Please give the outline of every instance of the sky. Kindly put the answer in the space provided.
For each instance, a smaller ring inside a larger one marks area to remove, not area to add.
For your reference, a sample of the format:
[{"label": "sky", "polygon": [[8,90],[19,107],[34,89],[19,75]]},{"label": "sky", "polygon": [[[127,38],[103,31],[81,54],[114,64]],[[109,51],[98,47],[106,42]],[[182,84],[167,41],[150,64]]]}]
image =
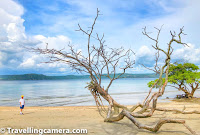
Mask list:
[{"label": "sky", "polygon": [[[70,0],[0,0],[0,75],[21,74],[33,73],[49,75],[60,75],[77,74],[69,68],[68,65],[61,63],[44,63],[47,59],[45,56],[30,52],[23,48],[22,46],[44,48],[47,42],[50,48],[60,49],[69,44],[69,42],[77,49],[86,52],[87,38],[83,33],[76,31],[79,23],[86,31],[90,25],[91,26],[96,15],[97,8],[99,9],[101,14],[95,26],[95,33],[103,34],[104,32],[107,47],[119,47],[123,46],[126,50],[130,48],[136,53],[134,57],[136,62],[133,68],[126,72],[136,74],[152,72],[140,65],[143,64],[149,67],[153,67],[155,63],[154,60],[154,52],[152,46],[153,42],[142,34],[142,30],[146,25],[147,31],[151,32],[151,36],[155,37],[157,32],[154,27],[160,28],[163,25],[160,37],[159,44],[161,48],[166,49],[170,38],[170,30],[178,32],[180,28],[184,26],[184,32],[188,35],[182,36],[182,41],[188,44],[190,47],[184,47],[177,44],[173,44],[174,51],[172,57],[172,61],[179,61],[190,62],[200,66],[200,46],[199,41],[200,23],[200,0],[194,0],[139,0]],[[163,63],[164,55],[161,55],[160,65]]]}]

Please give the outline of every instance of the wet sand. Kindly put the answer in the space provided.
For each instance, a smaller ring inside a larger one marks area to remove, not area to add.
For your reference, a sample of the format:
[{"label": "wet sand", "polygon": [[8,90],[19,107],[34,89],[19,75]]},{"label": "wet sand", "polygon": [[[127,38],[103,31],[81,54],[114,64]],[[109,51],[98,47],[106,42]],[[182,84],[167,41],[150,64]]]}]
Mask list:
[{"label": "wet sand", "polygon": [[[139,129],[126,118],[118,122],[111,123],[107,123],[103,122],[103,118],[99,114],[95,106],[74,106],[70,107],[25,107],[24,111],[24,115],[19,115],[19,107],[0,107],[0,128],[4,128],[8,127],[15,128],[25,128],[29,127],[40,128],[44,129],[47,128],[52,128],[57,129],[55,128],[74,129],[88,129],[88,135],[95,135],[93,134],[102,135],[149,135],[153,134],[160,135],[189,135],[190,133],[183,125],[175,124],[166,124],[162,126],[159,132],[155,133],[145,130]],[[166,117],[180,119],[185,119],[187,124],[195,131],[200,134],[200,127],[199,129],[200,121],[200,114],[175,114],[171,112],[159,112],[157,110],[151,118],[143,118],[137,119],[141,122],[145,124],[152,124],[160,118]],[[193,110],[195,109],[200,111],[200,103],[177,102],[173,101],[168,103],[159,103],[157,107],[173,108],[182,109],[185,104],[186,110]]]}]

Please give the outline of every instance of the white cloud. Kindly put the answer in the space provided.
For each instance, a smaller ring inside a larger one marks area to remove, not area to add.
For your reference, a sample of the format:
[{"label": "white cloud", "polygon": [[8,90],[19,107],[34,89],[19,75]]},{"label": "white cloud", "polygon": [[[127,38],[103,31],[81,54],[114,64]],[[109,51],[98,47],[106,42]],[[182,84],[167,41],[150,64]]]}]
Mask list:
[{"label": "white cloud", "polygon": [[190,47],[186,47],[188,46],[179,49],[175,50],[172,56],[172,58],[173,58],[177,61],[181,60],[183,61],[192,63],[197,64],[199,65],[200,63],[200,48],[195,47],[195,45],[189,43],[188,45]]},{"label": "white cloud", "polygon": [[9,23],[6,30],[7,30],[7,33],[8,41],[13,42],[19,41],[22,40],[26,38],[24,31],[25,31],[23,26],[22,25],[21,23],[20,26],[15,23]]},{"label": "white cloud", "polygon": [[42,35],[31,36],[27,36],[25,32],[24,21],[25,20],[20,17],[23,15],[24,11],[23,7],[17,3],[10,0],[4,0],[0,1],[0,19],[1,17],[0,24],[0,68],[4,67],[8,68],[21,70],[25,69],[36,70],[41,69],[45,69],[47,70],[51,68],[59,71],[63,70],[66,65],[59,63],[53,63],[45,64],[40,62],[45,62],[49,60],[44,56],[28,52],[27,50],[21,47],[21,45],[27,46],[41,47],[41,48],[45,47],[47,42],[49,44],[49,48],[61,49],[67,46],[71,40],[66,36],[60,35],[53,37],[46,37]]},{"label": "white cloud", "polygon": [[141,64],[143,64],[147,66],[153,66],[155,62],[154,60],[155,58],[155,54],[153,48],[150,49],[148,46],[141,46],[137,52],[136,53],[136,65]]},{"label": "white cloud", "polygon": [[64,72],[68,70],[65,68],[59,68],[60,73],[61,72]]},{"label": "white cloud", "polygon": [[[23,55],[22,48],[18,46],[25,41],[27,37],[25,35],[25,28],[23,25],[24,19],[21,18],[21,14],[22,15],[24,11],[23,7],[18,4],[17,3],[10,0],[1,0],[0,3],[0,19],[1,17],[0,24],[0,53],[2,58],[0,59],[1,67],[5,67],[5,65],[8,69],[11,65],[11,67],[17,63],[19,63],[21,60]],[[20,56],[19,54],[20,52]]]},{"label": "white cloud", "polygon": [[42,35],[38,35],[34,36],[35,39],[41,41],[42,43],[37,46],[42,47],[46,46],[46,43],[48,43],[48,48],[52,49],[52,48],[60,50],[58,49],[62,49],[68,46],[68,44],[72,42],[71,39],[70,40],[67,36],[59,35],[55,37],[46,37]]},{"label": "white cloud", "polygon": [[0,3],[0,8],[6,11],[7,12],[9,13],[7,14],[11,14],[15,16],[19,16],[23,15],[24,11],[24,8],[22,6],[11,0],[1,0]]},{"label": "white cloud", "polygon": [[137,53],[137,55],[138,57],[149,56],[151,57],[153,53],[151,49],[150,50],[148,46],[143,46],[141,47],[140,47]]},{"label": "white cloud", "polygon": [[[193,63],[197,65],[200,65],[200,48],[190,43],[188,43],[188,46],[182,47],[174,50],[171,57],[171,62],[186,62]],[[141,64],[143,64],[148,67],[151,68],[152,68],[155,63],[155,55],[153,51],[153,49],[151,49],[147,46],[141,46],[136,53],[136,64],[132,70],[131,71],[138,73],[152,72],[142,66]],[[158,65],[163,65],[163,60],[165,57],[164,53],[163,56],[161,53],[160,58],[158,62]]]},{"label": "white cloud", "polygon": [[35,65],[35,61],[31,58],[28,58],[27,60],[20,64],[20,66],[26,68],[33,67]]},{"label": "white cloud", "polygon": [[0,30],[2,34],[0,34],[1,39],[3,38],[5,42],[5,39],[10,42],[14,42],[24,40],[25,36],[25,29],[23,25],[24,19],[21,18],[21,14],[22,15],[24,11],[23,12],[23,7],[22,7],[18,4],[10,0],[1,0],[0,3],[0,19],[1,17],[0,26]]}]

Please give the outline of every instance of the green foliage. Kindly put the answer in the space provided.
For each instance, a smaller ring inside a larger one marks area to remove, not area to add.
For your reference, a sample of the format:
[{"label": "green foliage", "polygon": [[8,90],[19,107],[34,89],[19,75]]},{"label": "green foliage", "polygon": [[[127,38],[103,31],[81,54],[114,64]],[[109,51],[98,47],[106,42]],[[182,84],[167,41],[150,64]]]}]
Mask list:
[{"label": "green foliage", "polygon": [[[164,84],[165,80],[165,78],[161,78],[163,79],[161,80],[157,83],[158,84],[153,87],[155,88],[159,88],[159,86]],[[147,84],[149,88],[153,86],[158,80],[157,78],[156,80],[148,82],[148,84]]]},{"label": "green foliage", "polygon": [[194,64],[190,63],[185,63],[183,64],[177,64],[173,65],[175,64],[170,65],[169,72],[169,82],[173,84],[179,84],[177,85],[184,84],[195,83],[195,82],[199,83],[200,81],[199,82],[200,76],[200,72],[198,72],[199,68],[199,67]]},{"label": "green foliage", "polygon": [[[177,63],[175,64],[171,64],[169,70],[168,82],[172,84],[179,85],[183,85],[195,83],[200,83],[200,72],[198,72],[199,68],[199,67],[194,64],[190,63],[179,64]],[[147,84],[149,88],[153,86],[153,84],[155,84],[158,79],[157,79],[153,81],[151,81]],[[158,88],[159,85],[164,83],[165,82],[165,78],[161,78],[163,79],[153,88]]]}]

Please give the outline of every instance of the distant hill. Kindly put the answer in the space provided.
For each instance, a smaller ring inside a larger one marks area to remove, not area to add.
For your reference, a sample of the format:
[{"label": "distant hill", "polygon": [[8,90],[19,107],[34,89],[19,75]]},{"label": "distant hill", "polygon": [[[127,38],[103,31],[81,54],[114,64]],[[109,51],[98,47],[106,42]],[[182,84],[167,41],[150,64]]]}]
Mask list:
[{"label": "distant hill", "polygon": [[[58,76],[48,76],[41,74],[24,74],[22,75],[0,75],[0,80],[59,80],[76,79],[89,79],[89,75],[74,75]],[[151,74],[125,74],[120,78],[157,78],[158,76],[159,75]],[[105,78],[107,77],[103,77],[101,78]]]}]

